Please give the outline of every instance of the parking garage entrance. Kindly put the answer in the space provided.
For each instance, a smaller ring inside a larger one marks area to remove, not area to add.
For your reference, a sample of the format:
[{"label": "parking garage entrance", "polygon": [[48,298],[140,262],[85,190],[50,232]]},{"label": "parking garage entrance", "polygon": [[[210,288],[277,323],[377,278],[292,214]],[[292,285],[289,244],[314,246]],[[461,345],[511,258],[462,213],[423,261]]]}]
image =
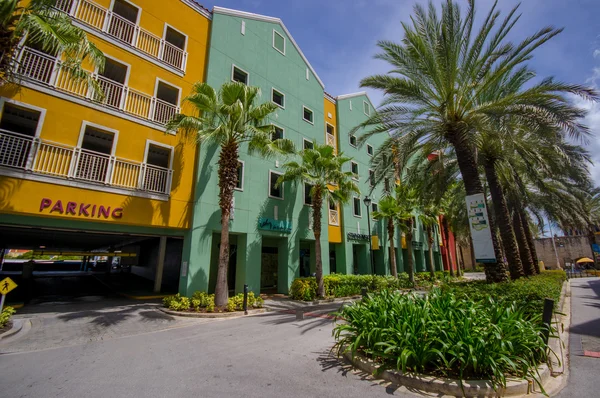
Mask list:
[{"label": "parking garage entrance", "polygon": [[148,297],[158,294],[176,293],[178,288],[183,242],[182,237],[116,233],[94,231],[6,225],[0,225],[0,279],[8,275],[19,285],[8,297],[9,302],[54,302],[89,297],[104,297],[120,293],[131,296],[144,296]]}]

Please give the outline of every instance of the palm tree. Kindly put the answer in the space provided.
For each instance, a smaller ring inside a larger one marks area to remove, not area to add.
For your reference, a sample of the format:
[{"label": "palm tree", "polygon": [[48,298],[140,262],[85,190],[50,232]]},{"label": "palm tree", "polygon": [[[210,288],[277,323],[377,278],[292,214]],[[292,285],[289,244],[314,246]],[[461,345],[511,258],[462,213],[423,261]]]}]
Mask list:
[{"label": "palm tree", "polygon": [[[441,210],[435,203],[431,202],[420,208],[421,212],[419,218],[422,224],[425,228],[428,240],[429,250],[428,249],[429,259],[429,270],[431,278],[434,279],[435,277],[435,270],[433,250],[434,242],[434,229],[437,224],[438,226],[439,215],[441,214]],[[450,261],[450,258],[447,259]]]},{"label": "palm tree", "polygon": [[[519,43],[513,43],[508,40],[519,17],[516,6],[502,21],[496,3],[491,7],[479,29],[475,28],[475,0],[469,0],[467,12],[462,15],[458,2],[447,0],[443,3],[441,17],[431,1],[428,8],[416,4],[411,23],[403,24],[404,36],[402,42],[381,41],[377,44],[383,52],[375,57],[390,63],[392,70],[388,74],[371,76],[361,80],[361,86],[382,90],[385,97],[377,113],[356,128],[368,128],[364,136],[383,132],[395,135],[415,134],[418,142],[439,145],[446,142],[453,147],[467,195],[483,194],[475,148],[477,131],[492,131],[489,120],[503,115],[510,116],[523,125],[543,124],[552,125],[560,124],[568,133],[576,133],[585,129],[576,118],[584,114],[581,110],[574,110],[569,104],[568,93],[594,99],[599,98],[594,91],[577,85],[565,84],[546,79],[515,93],[498,96],[487,102],[481,100],[485,92],[526,63],[538,47],[560,33],[561,29],[543,28]],[[506,276],[497,240],[493,238],[497,263],[486,264],[486,275],[489,282],[506,281]]]},{"label": "palm tree", "polygon": [[334,149],[328,145],[323,145],[313,142],[313,148],[300,151],[301,162],[292,161],[283,165],[285,172],[278,180],[277,184],[281,184],[287,181],[306,184],[311,187],[310,192],[312,207],[313,232],[315,237],[317,296],[325,297],[323,278],[323,272],[321,252],[321,233],[322,211],[323,204],[330,202],[338,204],[347,203],[352,193],[360,194],[359,188],[353,181],[353,174],[349,171],[343,171],[344,164],[352,160],[341,153],[336,154]]},{"label": "palm tree", "polygon": [[221,233],[217,279],[215,290],[215,305],[221,307],[227,305],[228,295],[227,277],[229,254],[229,222],[234,188],[237,183],[237,172],[240,146],[247,143],[249,154],[255,153],[265,158],[293,153],[294,145],[290,140],[284,139],[272,140],[273,126],[265,119],[279,108],[273,102],[257,103],[261,93],[259,88],[250,86],[237,82],[229,82],[222,85],[218,93],[207,83],[196,83],[193,87],[192,92],[184,101],[195,108],[195,115],[177,114],[167,125],[168,132],[180,130],[187,134],[194,134],[199,143],[213,144],[220,146],[218,166],[219,204],[221,211]]},{"label": "palm tree", "polygon": [[97,93],[101,93],[101,91],[88,72],[83,69],[82,64],[89,61],[93,67],[103,70],[105,58],[103,54],[94,44],[90,42],[82,29],[72,24],[69,16],[55,8],[57,0],[32,0],[28,1],[14,0],[2,0],[0,4],[0,86],[18,80],[12,73],[17,63],[15,56],[20,43],[25,39],[28,45],[34,46],[49,54],[62,55],[60,67],[64,70],[73,78],[79,80],[87,80],[94,88]]},{"label": "palm tree", "polygon": [[395,224],[402,214],[402,210],[393,196],[388,195],[380,200],[377,211],[373,212],[373,217],[378,220],[386,220],[387,226],[389,244],[391,256],[390,257],[390,271],[392,276],[397,278],[397,269],[396,254],[394,245],[395,229]]},{"label": "palm tree", "polygon": [[418,209],[419,197],[419,193],[415,186],[407,179],[403,179],[397,187],[395,191],[397,204],[400,209],[397,219],[398,219],[400,230],[404,233],[408,257],[407,262],[407,266],[409,278],[409,282],[414,286],[414,270],[413,249],[412,245],[413,237],[413,232],[416,225],[416,220],[415,213]]}]

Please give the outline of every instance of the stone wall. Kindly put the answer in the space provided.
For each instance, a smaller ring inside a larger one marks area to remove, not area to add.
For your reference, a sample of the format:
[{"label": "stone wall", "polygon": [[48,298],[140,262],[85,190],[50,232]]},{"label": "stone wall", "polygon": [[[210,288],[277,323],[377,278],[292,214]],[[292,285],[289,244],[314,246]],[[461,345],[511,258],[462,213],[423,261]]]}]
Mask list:
[{"label": "stone wall", "polygon": [[546,269],[557,269],[557,253],[560,264],[560,268],[564,268],[565,262],[571,262],[576,259],[582,257],[588,257],[593,259],[593,255],[589,243],[588,236],[563,236],[554,238],[556,246],[556,254],[552,242],[552,238],[543,238],[535,240],[535,246],[539,260],[543,262]]}]

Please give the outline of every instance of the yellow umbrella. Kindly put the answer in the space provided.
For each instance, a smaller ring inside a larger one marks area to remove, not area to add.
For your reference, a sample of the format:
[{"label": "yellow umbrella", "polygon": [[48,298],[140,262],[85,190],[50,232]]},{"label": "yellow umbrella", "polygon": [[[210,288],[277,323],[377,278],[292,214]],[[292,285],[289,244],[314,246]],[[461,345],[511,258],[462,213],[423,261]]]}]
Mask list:
[{"label": "yellow umbrella", "polygon": [[593,260],[589,258],[586,257],[582,258],[576,261],[576,263],[594,263],[594,260]]}]

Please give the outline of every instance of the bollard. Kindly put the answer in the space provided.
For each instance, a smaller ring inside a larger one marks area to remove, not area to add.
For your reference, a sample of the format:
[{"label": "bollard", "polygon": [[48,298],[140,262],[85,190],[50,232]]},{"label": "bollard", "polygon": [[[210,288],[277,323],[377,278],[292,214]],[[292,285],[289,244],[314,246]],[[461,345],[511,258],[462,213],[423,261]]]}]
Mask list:
[{"label": "bollard", "polygon": [[244,284],[244,289],[243,304],[244,314],[247,315],[248,315],[248,285],[246,284]]},{"label": "bollard", "polygon": [[554,306],[554,300],[546,298],[544,301],[544,305],[542,321],[546,328],[543,333],[543,338],[545,343],[547,344],[549,339],[549,335],[551,327],[551,324]]}]

